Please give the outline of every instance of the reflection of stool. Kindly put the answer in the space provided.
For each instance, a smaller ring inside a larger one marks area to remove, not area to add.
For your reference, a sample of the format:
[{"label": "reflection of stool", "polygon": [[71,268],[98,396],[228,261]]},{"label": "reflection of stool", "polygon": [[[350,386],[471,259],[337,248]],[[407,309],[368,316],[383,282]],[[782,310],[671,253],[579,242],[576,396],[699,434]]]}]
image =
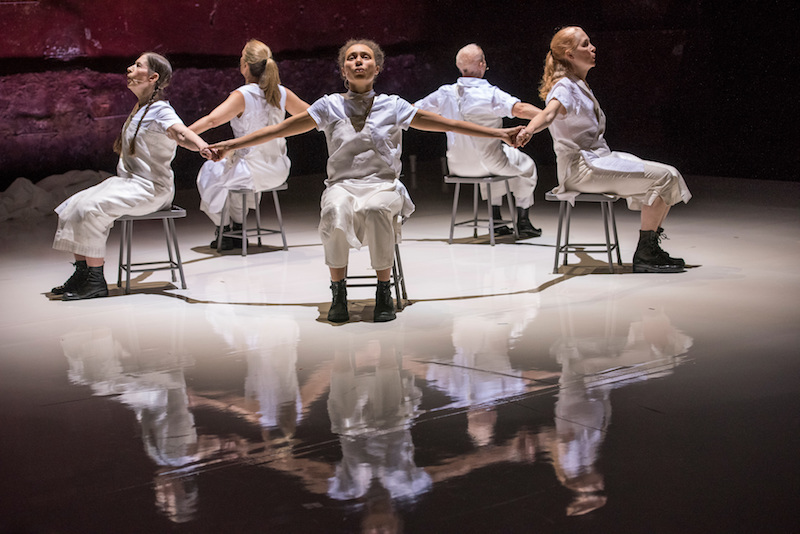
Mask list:
[{"label": "reflection of stool", "polygon": [[[147,272],[161,270],[170,270],[172,275],[172,282],[176,281],[176,269],[180,274],[182,289],[186,289],[186,285],[175,226],[174,219],[186,217],[186,211],[182,208],[174,206],[168,209],[141,216],[125,215],[116,220],[121,223],[121,230],[117,287],[121,287],[122,271],[126,271],[125,294],[130,293],[130,276],[132,272]],[[131,253],[133,226],[133,222],[139,220],[162,220],[165,232],[169,260],[152,262],[131,263]],[[159,266],[146,268],[132,268],[143,266]]]},{"label": "reflection of stool", "polygon": [[[512,224],[514,237],[518,237],[517,225],[514,216],[516,212],[514,203],[508,182],[513,177],[503,176],[465,177],[450,175],[444,175],[444,183],[456,183],[450,229],[450,235],[448,243],[452,244],[455,226],[468,225],[473,226],[473,237],[477,237],[477,227],[488,228],[491,246],[495,246],[495,223],[504,225],[510,223]],[[506,188],[506,196],[511,214],[511,220],[494,221],[492,214],[491,195],[492,183],[503,182]],[[473,184],[473,218],[460,222],[455,222],[461,184]],[[487,205],[488,215],[487,219],[478,218],[478,205],[480,184],[485,184],[487,189]]]},{"label": "reflection of stool", "polygon": [[[397,310],[403,309],[403,301],[407,299],[407,295],[401,257],[399,246],[396,242],[394,249],[394,262],[392,268],[392,285],[395,289],[396,299],[396,306]],[[377,277],[374,275],[354,275],[356,276],[347,275],[347,287],[377,287]],[[362,282],[364,283],[351,283],[355,279],[375,279],[376,281],[372,283]]]},{"label": "reflection of stool", "polygon": [[[228,205],[234,195],[240,195],[242,208],[242,231],[229,231],[223,232],[222,226],[218,229],[217,250],[221,250],[222,237],[240,238],[242,242],[242,256],[247,256],[247,240],[249,236],[258,238],[258,246],[261,247],[261,236],[280,233],[282,238],[283,250],[288,249],[284,231],[281,210],[277,192],[287,190],[289,185],[284,183],[276,187],[261,191],[257,191],[250,189],[235,189],[229,190],[221,215],[220,224],[224,225],[228,218],[229,209]],[[262,228],[261,221],[260,206],[261,194],[271,192],[279,226],[278,230]],[[256,218],[256,228],[247,229],[247,195],[253,195]]]},{"label": "reflection of stool", "polygon": [[[608,194],[579,193],[575,198],[575,202],[593,202],[600,203],[604,226],[605,238],[605,243],[570,243],[570,222],[572,206],[568,200],[561,200],[555,194],[548,192],[545,196],[546,200],[560,202],[554,268],[554,275],[559,271],[559,255],[563,254],[563,265],[568,265],[568,253],[584,252],[589,253],[606,252],[608,256],[608,263],[611,273],[615,273],[612,257],[612,250],[616,250],[618,265],[622,265],[614,211],[614,204],[620,197]],[[566,224],[564,244],[561,245],[562,225]],[[610,239],[609,228],[613,229],[614,243]],[[595,249],[587,249],[587,247],[599,247]]]}]

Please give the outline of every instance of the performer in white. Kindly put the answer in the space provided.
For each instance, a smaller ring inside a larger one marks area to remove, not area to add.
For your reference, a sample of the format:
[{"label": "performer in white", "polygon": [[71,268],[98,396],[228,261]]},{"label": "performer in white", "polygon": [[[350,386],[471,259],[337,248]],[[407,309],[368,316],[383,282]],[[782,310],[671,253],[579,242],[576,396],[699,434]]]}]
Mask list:
[{"label": "performer in white", "polygon": [[595,49],[584,30],[574,26],[561,29],[552,38],[540,87],[540,97],[546,101],[546,107],[518,134],[518,144],[523,145],[529,141],[532,135],[546,128],[550,129],[557,158],[557,169],[559,184],[553,191],[562,198],[569,199],[581,192],[615,194],[626,198],[629,209],[641,211],[641,227],[638,246],[633,258],[633,272],[683,272],[686,263],[680,258],[672,258],[660,248],[660,240],[664,237],[662,225],[671,206],[680,202],[688,202],[691,195],[681,174],[674,167],[641,159],[630,154],[611,151],[604,138],[606,118],[586,80],[589,70],[595,66]]},{"label": "performer in white", "polygon": [[141,55],[127,70],[127,87],[138,97],[138,102],[125,123],[120,137],[115,144],[115,150],[120,156],[117,168],[117,176],[111,176],[99,184],[77,193],[66,200],[55,209],[59,219],[53,248],[74,253],[76,270],[66,283],[51,290],[52,294],[63,295],[64,301],[107,296],[108,291],[103,272],[106,241],[115,220],[124,215],[144,215],[170,206],[174,195],[174,174],[171,166],[178,144],[190,150],[204,152],[208,146],[200,137],[185,126],[163,95],[172,75],[172,68],[167,59],[158,54],[150,52]]},{"label": "performer in white", "polygon": [[[503,117],[533,118],[542,110],[501,90],[483,78],[488,68],[483,50],[477,44],[469,44],[459,50],[456,56],[456,65],[461,74],[456,83],[444,85],[415,104],[418,108],[438,113],[450,119],[464,120],[490,127],[501,127]],[[534,192],[537,182],[537,170],[533,159],[521,151],[493,139],[476,138],[454,133],[447,133],[447,161],[449,170],[452,174],[465,177],[478,177],[492,175],[516,177],[508,182],[517,207],[517,223],[519,235],[525,238],[540,237],[541,230],[533,226],[529,218],[529,211],[534,202]],[[494,220],[502,220],[500,211],[504,190],[495,187],[491,201]],[[505,225],[495,225],[495,234],[508,236],[513,231]],[[486,198],[486,189],[482,187],[482,195]]]},{"label": "performer in white", "polygon": [[[309,105],[280,84],[278,66],[269,47],[260,41],[254,39],[247,42],[243,49],[238,68],[246,83],[231,93],[229,97],[210,113],[188,127],[198,134],[229,122],[235,136],[240,137],[267,125],[277,124],[286,117],[286,112],[292,115],[304,112]],[[218,228],[229,221],[221,221],[221,213],[230,189],[251,189],[258,191],[274,188],[284,183],[289,176],[290,164],[284,139],[280,138],[255,147],[237,150],[222,161],[207,161],[198,173],[197,184],[201,199],[200,207]],[[230,202],[229,207],[230,225],[225,226],[224,231],[240,230],[244,214],[240,202]],[[241,247],[241,240],[225,236],[222,241],[222,250],[228,250]],[[250,197],[248,209],[255,208]],[[216,237],[210,246],[217,247]]]},{"label": "performer in white", "polygon": [[419,110],[398,96],[375,94],[372,87],[383,65],[384,53],[377,44],[368,40],[351,40],[339,50],[339,67],[348,91],[344,94],[326,95],[315,102],[304,112],[289,118],[277,125],[265,127],[246,136],[213,145],[216,160],[222,158],[231,150],[257,145],[277,138],[300,134],[316,128],[325,132],[329,156],[327,166],[326,188],[321,198],[321,220],[319,229],[332,284],[332,303],[327,319],[338,324],[349,320],[346,296],[346,274],[350,247],[358,248],[368,243],[372,267],[378,278],[374,322],[392,321],[396,316],[390,289],[390,279],[395,240],[399,232],[397,221],[399,215],[409,216],[415,207],[399,178],[401,169],[402,131],[410,127],[431,131],[453,131],[470,135],[497,138],[511,144],[520,128],[497,129],[445,118],[433,113]]}]

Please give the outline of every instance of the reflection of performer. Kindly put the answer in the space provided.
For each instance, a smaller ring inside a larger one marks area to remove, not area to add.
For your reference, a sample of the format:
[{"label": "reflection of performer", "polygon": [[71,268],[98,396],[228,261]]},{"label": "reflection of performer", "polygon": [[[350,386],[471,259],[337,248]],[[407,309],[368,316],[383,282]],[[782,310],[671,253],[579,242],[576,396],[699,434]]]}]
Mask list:
[{"label": "reflection of performer", "polygon": [[123,346],[109,328],[97,328],[92,330],[65,334],[61,340],[62,349],[70,364],[69,377],[73,383],[90,386],[96,395],[116,395],[115,399],[131,408],[141,426],[144,449],[148,456],[159,466],[155,477],[156,503],[160,510],[174,522],[181,523],[192,519],[197,510],[198,490],[193,478],[189,476],[170,477],[166,473],[171,468],[185,466],[198,460],[198,438],[189,406],[183,369],[190,362],[182,361],[181,356],[166,350],[156,354],[148,350],[140,351],[136,343],[128,347]]},{"label": "reflection of performer", "polygon": [[245,379],[245,406],[252,402],[258,403],[251,410],[259,413],[259,423],[266,432],[279,427],[286,438],[292,437],[301,418],[302,406],[296,366],[299,337],[299,327],[295,319],[288,315],[266,315],[260,310],[253,314],[250,309],[227,307],[210,307],[206,315],[215,332],[221,336],[232,353],[245,353],[247,361],[247,375]]},{"label": "reflection of performer", "polygon": [[601,447],[609,425],[611,413],[610,394],[612,389],[637,381],[669,375],[693,343],[691,338],[674,328],[662,312],[648,313],[641,321],[631,323],[627,337],[602,336],[580,337],[570,331],[553,345],[551,351],[562,365],[559,394],[555,409],[555,432],[540,436],[545,443],[549,443],[557,476],[563,485],[574,492],[573,501],[567,506],[567,515],[583,515],[606,505],[604,479],[596,465]]},{"label": "reflection of performer", "polygon": [[354,361],[348,353],[338,352],[335,357],[328,407],[332,430],[340,436],[343,458],[336,468],[335,476],[330,479],[329,496],[339,500],[360,498],[368,494],[381,494],[376,485],[384,488],[392,499],[411,498],[428,490],[432,481],[423,469],[417,467],[414,461],[414,450],[410,432],[411,421],[416,417],[422,392],[416,387],[412,373],[401,369],[393,347],[377,343],[377,365],[374,373],[358,373]]},{"label": "reflection of performer", "polygon": [[530,374],[513,368],[509,360],[509,349],[521,335],[529,321],[537,314],[536,306],[528,306],[526,315],[510,317],[502,312],[490,315],[465,315],[454,318],[452,339],[455,350],[452,360],[429,366],[426,377],[436,388],[445,392],[453,401],[452,407],[465,407],[469,409],[467,415],[468,431],[474,443],[478,446],[490,445],[494,438],[494,428],[497,417],[494,408],[485,407],[499,400],[523,394],[528,390]]}]

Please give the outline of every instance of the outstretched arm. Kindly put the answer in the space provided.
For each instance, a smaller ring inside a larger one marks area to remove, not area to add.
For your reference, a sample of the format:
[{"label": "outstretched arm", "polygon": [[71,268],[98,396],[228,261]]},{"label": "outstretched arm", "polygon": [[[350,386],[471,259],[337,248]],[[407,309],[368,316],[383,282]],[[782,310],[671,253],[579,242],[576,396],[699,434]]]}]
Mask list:
[{"label": "outstretched arm", "polygon": [[515,137],[522,127],[506,128],[502,129],[485,127],[471,122],[455,120],[446,118],[434,113],[420,109],[416,113],[411,122],[411,127],[421,130],[439,132],[450,132],[479,137],[497,138],[512,146],[515,144]]},{"label": "outstretched arm", "polygon": [[199,119],[189,126],[189,129],[198,134],[201,134],[206,131],[224,124],[245,111],[245,102],[244,97],[239,91],[235,91],[230,94],[228,98],[207,115]]},{"label": "outstretched arm", "polygon": [[208,157],[210,153],[208,150],[208,144],[194,132],[181,123],[175,123],[167,129],[167,135],[181,146],[190,150],[200,152],[204,157]]},{"label": "outstretched arm", "polygon": [[518,133],[516,140],[517,146],[523,146],[529,142],[533,135],[547,128],[555,120],[559,113],[566,113],[565,109],[559,101],[553,98],[542,111],[532,118],[528,125]]},{"label": "outstretched arm", "polygon": [[287,92],[285,107],[287,112],[291,115],[297,115],[305,111],[309,106],[309,104],[301,99],[293,92],[286,87],[286,94]]},{"label": "outstretched arm", "polygon": [[512,108],[512,115],[517,118],[530,120],[536,117],[543,110],[529,103],[520,101],[514,104]]},{"label": "outstretched arm", "polygon": [[215,160],[224,158],[226,153],[232,150],[253,146],[264,143],[277,138],[287,137],[304,133],[314,128],[316,124],[306,110],[300,114],[291,116],[280,123],[262,128],[242,137],[217,143],[208,147],[215,151]]}]

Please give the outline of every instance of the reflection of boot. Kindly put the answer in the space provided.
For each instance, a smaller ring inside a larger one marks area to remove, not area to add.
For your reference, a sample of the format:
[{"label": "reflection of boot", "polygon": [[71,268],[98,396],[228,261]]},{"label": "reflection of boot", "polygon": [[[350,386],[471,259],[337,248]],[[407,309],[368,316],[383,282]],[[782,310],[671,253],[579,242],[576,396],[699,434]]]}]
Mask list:
[{"label": "reflection of boot", "polygon": [[374,322],[386,322],[394,320],[396,317],[394,302],[391,293],[391,282],[387,281],[378,281],[376,293],[374,313]]},{"label": "reflection of boot", "polygon": [[648,231],[640,230],[640,236],[638,245],[633,258],[633,271],[638,273],[645,272],[665,273],[684,272],[683,266],[668,256],[665,252],[660,249],[658,242],[658,235],[656,231]]},{"label": "reflection of boot", "polygon": [[664,250],[660,248],[660,242],[663,240],[667,240],[669,239],[665,233],[663,228],[659,227],[657,230],[657,238],[659,248],[663,254],[667,256],[671,261],[683,267],[685,266],[685,261],[681,258],[673,258],[668,255]]},{"label": "reflection of boot", "polygon": [[529,219],[529,208],[521,208],[517,207],[517,227],[518,233],[521,238],[527,238],[540,237],[542,234],[542,230],[534,227]]},{"label": "reflection of boot", "polygon": [[513,230],[507,226],[501,223],[502,219],[501,211],[499,206],[492,205],[492,217],[494,221],[494,232],[495,236],[502,236],[509,235],[513,234]]},{"label": "reflection of boot", "polygon": [[62,295],[66,292],[73,292],[77,290],[86,279],[88,275],[88,268],[85,260],[77,260],[74,264],[75,270],[68,280],[63,285],[55,287],[50,292],[55,295]]},{"label": "reflection of boot", "polygon": [[108,296],[108,288],[103,272],[103,266],[97,267],[88,267],[87,277],[84,281],[76,290],[63,293],[63,300],[77,300]]},{"label": "reflection of boot", "polygon": [[327,316],[327,320],[331,322],[338,323],[348,322],[349,318],[346,285],[346,279],[342,279],[341,281],[331,281],[332,299],[332,303]]}]

